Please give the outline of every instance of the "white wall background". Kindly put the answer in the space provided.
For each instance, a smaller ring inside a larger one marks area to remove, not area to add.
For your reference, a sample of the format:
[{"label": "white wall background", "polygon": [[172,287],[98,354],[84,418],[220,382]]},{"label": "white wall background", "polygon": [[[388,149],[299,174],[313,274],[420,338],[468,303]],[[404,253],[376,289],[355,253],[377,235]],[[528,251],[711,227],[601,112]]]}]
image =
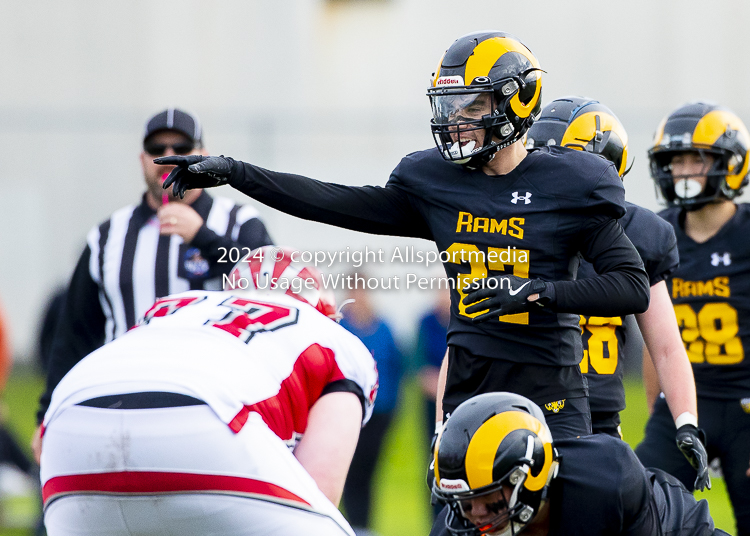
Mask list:
[{"label": "white wall background", "polygon": [[[0,297],[11,326],[17,358],[26,359],[34,353],[39,318],[51,290],[67,281],[83,246],[87,230],[121,206],[138,200],[143,189],[138,157],[144,120],[170,104],[193,110],[203,119],[208,149],[271,168],[347,184],[383,184],[403,154],[432,146],[426,86],[443,51],[459,36],[474,30],[497,29],[515,34],[534,51],[544,69],[544,102],[565,94],[584,94],[610,105],[628,129],[635,165],[625,181],[630,201],[657,209],[645,153],[658,121],[679,104],[699,98],[719,101],[750,122],[747,103],[750,3],[740,0],[535,1],[479,0],[129,0],[0,0]],[[382,247],[387,253],[410,243],[425,251],[434,247],[426,242],[369,236],[308,223],[260,206],[275,242],[310,250],[340,251]],[[430,292],[379,291],[375,300],[405,340],[411,336],[415,319],[430,305]],[[387,264],[370,266],[375,275],[436,274],[435,270]],[[222,188],[220,194],[245,199],[232,189]]]}]

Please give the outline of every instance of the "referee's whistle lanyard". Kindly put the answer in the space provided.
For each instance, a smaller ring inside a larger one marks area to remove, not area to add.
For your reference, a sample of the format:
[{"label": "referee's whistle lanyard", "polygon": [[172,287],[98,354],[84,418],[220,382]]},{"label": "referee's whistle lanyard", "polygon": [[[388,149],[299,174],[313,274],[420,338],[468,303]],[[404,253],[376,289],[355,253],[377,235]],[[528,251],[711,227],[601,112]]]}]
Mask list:
[{"label": "referee's whistle lanyard", "polygon": [[[169,197],[168,193],[165,189],[162,194],[162,205],[167,205],[169,201]],[[161,177],[162,185],[169,175],[169,172],[165,172]]]}]

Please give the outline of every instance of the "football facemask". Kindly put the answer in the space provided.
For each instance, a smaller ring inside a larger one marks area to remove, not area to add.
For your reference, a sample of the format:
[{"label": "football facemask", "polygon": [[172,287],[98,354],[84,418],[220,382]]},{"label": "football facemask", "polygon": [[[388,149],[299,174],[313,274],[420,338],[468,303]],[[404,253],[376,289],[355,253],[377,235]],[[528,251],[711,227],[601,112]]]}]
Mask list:
[{"label": "football facemask", "polygon": [[[695,102],[680,107],[663,120],[657,130],[652,148],[648,152],[651,174],[657,189],[657,193],[670,206],[680,206],[687,210],[696,210],[719,199],[733,199],[740,195],[748,180],[750,134],[741,120],[730,110],[708,102]],[[680,168],[679,157],[688,154],[696,155],[704,162],[701,171],[691,170],[689,174]],[[693,177],[706,177],[704,185]],[[673,170],[680,174],[674,176]]]},{"label": "football facemask", "polygon": [[433,116],[431,127],[435,142],[445,159],[475,169],[489,162],[497,151],[519,140],[533,122],[541,107],[541,70],[535,56],[517,39],[507,33],[493,31],[468,34],[456,40],[444,54],[433,77],[427,93],[432,105]]}]

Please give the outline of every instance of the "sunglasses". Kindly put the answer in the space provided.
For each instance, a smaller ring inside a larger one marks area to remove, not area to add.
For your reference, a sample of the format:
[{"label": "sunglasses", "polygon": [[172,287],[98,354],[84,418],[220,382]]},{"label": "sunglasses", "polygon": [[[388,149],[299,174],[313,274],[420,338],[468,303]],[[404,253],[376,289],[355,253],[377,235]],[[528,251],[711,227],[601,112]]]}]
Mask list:
[{"label": "sunglasses", "polygon": [[146,142],[144,145],[144,151],[150,155],[155,156],[163,156],[169,147],[171,148],[176,155],[186,155],[192,152],[195,148],[195,144],[190,142],[173,144],[165,144],[150,142]]}]

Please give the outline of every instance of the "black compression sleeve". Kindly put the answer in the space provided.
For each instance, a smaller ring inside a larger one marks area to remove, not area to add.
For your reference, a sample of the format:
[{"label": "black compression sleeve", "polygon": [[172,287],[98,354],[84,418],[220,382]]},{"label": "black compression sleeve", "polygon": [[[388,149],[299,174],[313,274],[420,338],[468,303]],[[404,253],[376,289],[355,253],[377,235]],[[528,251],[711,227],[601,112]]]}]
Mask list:
[{"label": "black compression sleeve", "polygon": [[350,392],[356,395],[360,402],[362,409],[362,418],[364,419],[366,412],[365,398],[361,387],[355,382],[349,379],[343,379],[339,380],[336,380],[326,385],[321,392],[321,397],[327,394],[337,392]]},{"label": "black compression sleeve", "polygon": [[229,182],[233,187],[258,201],[291,215],[306,219],[366,233],[432,239],[432,236],[423,219],[412,204],[408,194],[402,189],[390,183],[386,187],[368,186],[356,187],[322,182],[298,175],[270,171],[253,165],[237,161]]},{"label": "black compression sleeve", "polygon": [[672,243],[668,252],[659,260],[644,259],[644,264],[650,279],[650,284],[652,287],[656,284],[667,279],[677,268],[679,264],[679,257],[676,240]]},{"label": "black compression sleeve", "polygon": [[558,281],[553,283],[556,295],[555,311],[575,313],[586,315],[610,317],[644,312],[648,307],[650,292],[649,280],[639,255],[619,224],[616,220],[600,218],[589,220],[582,229],[580,250],[586,260],[592,263],[599,276],[572,281]]},{"label": "black compression sleeve", "polygon": [[41,422],[48,407],[53,390],[68,371],[84,357],[104,344],[106,319],[99,301],[99,287],[92,279],[89,271],[90,249],[87,245],[79,261],[71,280],[51,347],[47,377],[46,390],[40,399],[40,405],[36,421]]}]

